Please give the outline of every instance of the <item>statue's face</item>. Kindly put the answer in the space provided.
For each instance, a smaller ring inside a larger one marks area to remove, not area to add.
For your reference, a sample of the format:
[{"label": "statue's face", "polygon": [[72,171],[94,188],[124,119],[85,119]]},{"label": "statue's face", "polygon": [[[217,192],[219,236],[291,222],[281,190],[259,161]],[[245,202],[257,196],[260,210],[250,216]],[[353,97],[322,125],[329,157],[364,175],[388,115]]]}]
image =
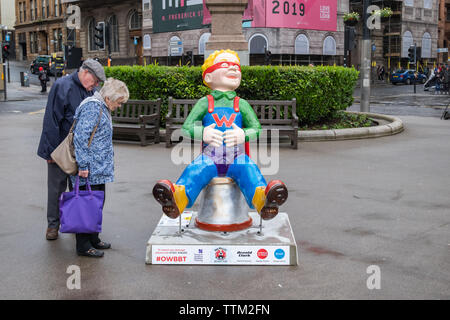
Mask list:
[{"label": "statue's face", "polygon": [[214,65],[219,64],[217,69],[205,75],[205,81],[209,86],[212,90],[227,91],[233,91],[239,87],[241,80],[241,74],[239,62],[238,58],[234,55],[226,52],[218,55],[214,61]]}]

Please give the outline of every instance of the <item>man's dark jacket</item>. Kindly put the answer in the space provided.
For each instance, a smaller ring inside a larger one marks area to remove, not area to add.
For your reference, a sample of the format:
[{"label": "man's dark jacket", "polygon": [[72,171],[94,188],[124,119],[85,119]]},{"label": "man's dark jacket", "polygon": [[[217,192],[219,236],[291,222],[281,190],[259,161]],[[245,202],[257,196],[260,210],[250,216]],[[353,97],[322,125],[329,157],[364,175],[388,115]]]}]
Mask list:
[{"label": "man's dark jacket", "polygon": [[43,128],[37,154],[41,157],[47,160],[51,159],[50,155],[57,146],[64,140],[68,133],[72,124],[75,111],[81,102],[86,98],[93,95],[94,91],[87,91],[82,85],[78,77],[78,72],[75,72],[70,75],[63,77],[57,80],[52,87],[49,94],[43,122]]}]

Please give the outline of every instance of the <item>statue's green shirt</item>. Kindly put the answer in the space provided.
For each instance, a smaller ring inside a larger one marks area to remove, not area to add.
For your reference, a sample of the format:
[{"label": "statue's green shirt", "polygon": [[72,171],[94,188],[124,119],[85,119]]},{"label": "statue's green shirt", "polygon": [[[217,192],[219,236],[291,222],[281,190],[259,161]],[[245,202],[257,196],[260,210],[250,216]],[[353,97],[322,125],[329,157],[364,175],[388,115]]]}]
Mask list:
[{"label": "statue's green shirt", "polygon": [[[197,102],[189,114],[182,127],[183,133],[193,138],[202,139],[203,131],[202,121],[208,110],[208,100],[206,96]],[[245,133],[246,142],[256,140],[260,133],[261,129],[261,125],[253,109],[247,101],[243,99],[239,99],[239,109],[242,117],[243,125],[243,129]],[[236,95],[235,91],[230,91],[224,92],[215,90],[210,93],[214,98],[214,107],[223,107],[234,108],[234,99]]]}]

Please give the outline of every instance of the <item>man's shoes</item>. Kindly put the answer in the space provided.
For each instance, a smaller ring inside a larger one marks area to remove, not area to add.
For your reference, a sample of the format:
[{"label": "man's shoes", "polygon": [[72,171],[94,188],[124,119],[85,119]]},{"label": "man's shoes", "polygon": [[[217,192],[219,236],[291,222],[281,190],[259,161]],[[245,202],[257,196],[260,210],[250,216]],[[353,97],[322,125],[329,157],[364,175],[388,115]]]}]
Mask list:
[{"label": "man's shoes", "polygon": [[78,252],[76,253],[80,256],[84,256],[96,258],[100,258],[104,256],[104,252],[98,250],[94,248],[90,248],[90,249],[84,252]]},{"label": "man's shoes", "polygon": [[111,248],[111,244],[106,242],[100,241],[100,242],[96,244],[92,244],[92,246],[96,249],[103,249],[101,250],[109,249]]},{"label": "man's shoes", "polygon": [[58,234],[59,228],[47,228],[46,235],[46,239],[49,240],[56,240],[58,238]]}]

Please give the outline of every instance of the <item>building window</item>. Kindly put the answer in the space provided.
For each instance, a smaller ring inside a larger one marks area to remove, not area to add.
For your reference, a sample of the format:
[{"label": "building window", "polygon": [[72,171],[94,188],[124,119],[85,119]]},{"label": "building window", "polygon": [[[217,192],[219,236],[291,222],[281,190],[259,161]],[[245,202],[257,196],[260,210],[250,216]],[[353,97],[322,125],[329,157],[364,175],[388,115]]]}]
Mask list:
[{"label": "building window", "polygon": [[30,52],[33,53],[38,53],[38,36],[37,32],[30,32]]},{"label": "building window", "polygon": [[53,29],[53,51],[56,52],[58,51],[58,38],[57,29]]},{"label": "building window", "polygon": [[66,28],[67,40],[67,44],[69,45],[76,46],[76,30],[75,28],[73,29]]},{"label": "building window", "polygon": [[54,16],[57,17],[59,16],[59,0],[54,0]]},{"label": "building window", "polygon": [[46,2],[49,0],[42,0],[42,19],[45,19],[46,17]]},{"label": "building window", "polygon": [[267,38],[264,35],[260,34],[253,34],[249,40],[249,48],[250,54],[264,54],[265,50],[269,50]]},{"label": "building window", "polygon": [[34,36],[33,32],[30,32],[30,53],[34,53]]},{"label": "building window", "polygon": [[432,9],[432,0],[424,0],[424,8],[427,9]]},{"label": "building window", "polygon": [[23,13],[23,3],[19,3],[19,22],[22,23],[23,21],[23,17],[22,19]]},{"label": "building window", "polygon": [[142,28],[142,17],[135,9],[131,14],[130,18],[129,29],[132,30],[138,30]]},{"label": "building window", "polygon": [[26,10],[27,10],[26,6],[26,2],[23,2],[23,21],[26,22],[27,18]]},{"label": "building window", "polygon": [[427,32],[426,31],[423,35],[422,40],[422,48],[421,57],[424,58],[431,58],[431,48],[432,44],[431,35]]},{"label": "building window", "polygon": [[38,17],[38,7],[37,0],[34,0],[34,19],[37,19]]},{"label": "building window", "polygon": [[143,11],[146,11],[150,10],[150,0],[143,0]]},{"label": "building window", "polygon": [[302,55],[308,55],[309,53],[309,41],[306,35],[302,34],[301,34],[297,36],[295,40],[295,54]]},{"label": "building window", "polygon": [[414,0],[405,0],[404,3],[405,6],[413,7],[414,5]]},{"label": "building window", "polygon": [[97,50],[95,43],[95,28],[96,22],[95,24],[95,19],[91,19],[89,22],[88,29],[88,40],[89,44],[88,48],[90,52],[91,51]]},{"label": "building window", "polygon": [[61,28],[59,28],[58,31],[58,51],[63,51],[63,33]]},{"label": "building window", "polygon": [[323,55],[336,55],[336,43],[335,39],[331,36],[328,36],[324,39],[323,44]]},{"label": "building window", "polygon": [[143,37],[143,48],[147,50],[150,50],[151,48],[151,36],[149,34],[145,34]]},{"label": "building window", "polygon": [[32,22],[35,19],[34,14],[34,1],[32,0],[30,2],[30,18]]},{"label": "building window", "polygon": [[199,51],[199,55],[203,55],[205,53],[206,41],[207,43],[211,35],[211,33],[207,32],[209,33],[203,33],[200,38],[199,41],[199,46],[198,44]]},{"label": "building window", "polygon": [[109,25],[109,30],[110,46],[111,52],[119,52],[119,33],[117,17],[114,15],[108,19]]},{"label": "building window", "polygon": [[401,56],[405,58],[406,57],[408,57],[408,50],[410,47],[414,42],[412,34],[410,31],[406,31],[403,35],[402,40],[402,54]]}]

